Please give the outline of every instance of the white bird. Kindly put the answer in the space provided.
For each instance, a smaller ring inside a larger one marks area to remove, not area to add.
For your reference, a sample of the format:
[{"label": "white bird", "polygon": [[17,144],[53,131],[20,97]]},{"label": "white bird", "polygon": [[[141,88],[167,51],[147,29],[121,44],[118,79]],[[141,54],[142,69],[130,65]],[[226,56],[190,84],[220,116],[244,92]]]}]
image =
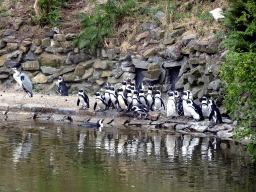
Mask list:
[{"label": "white bird", "polygon": [[13,77],[19,85],[29,96],[29,97],[33,97],[33,92],[32,94],[33,87],[32,83],[29,77],[24,73],[19,72],[16,68],[11,68],[13,69],[15,73],[14,72]]},{"label": "white bird", "polygon": [[169,96],[166,108],[167,110],[167,117],[171,116],[172,117],[177,117],[178,115],[177,110],[176,112],[175,99],[174,92],[168,92],[168,96]]},{"label": "white bird", "polygon": [[208,13],[212,14],[213,18],[217,21],[219,20],[217,19],[221,19],[225,17],[222,15],[222,11],[224,11],[220,8],[217,8],[213,10]]}]

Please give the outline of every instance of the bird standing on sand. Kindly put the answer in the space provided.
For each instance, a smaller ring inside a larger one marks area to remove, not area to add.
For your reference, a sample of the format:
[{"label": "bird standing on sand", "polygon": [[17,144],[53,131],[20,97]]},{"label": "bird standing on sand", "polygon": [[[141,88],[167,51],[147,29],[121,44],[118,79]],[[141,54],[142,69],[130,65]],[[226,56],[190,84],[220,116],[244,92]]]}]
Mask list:
[{"label": "bird standing on sand", "polygon": [[82,105],[81,111],[84,107],[89,108],[89,98],[86,93],[85,93],[83,89],[79,89],[78,95],[79,97],[77,101],[77,105],[78,107],[81,101],[81,107]]},{"label": "bird standing on sand", "polygon": [[28,97],[33,97],[33,92],[32,94],[33,87],[32,83],[29,77],[24,73],[19,72],[16,68],[11,68],[13,69],[15,73],[14,72],[13,77],[20,86],[21,87],[22,87],[25,92],[30,96]]},{"label": "bird standing on sand", "polygon": [[66,85],[62,76],[59,76],[58,78],[58,82],[56,83],[58,87],[58,90],[62,97],[63,96],[68,96],[68,89]]}]

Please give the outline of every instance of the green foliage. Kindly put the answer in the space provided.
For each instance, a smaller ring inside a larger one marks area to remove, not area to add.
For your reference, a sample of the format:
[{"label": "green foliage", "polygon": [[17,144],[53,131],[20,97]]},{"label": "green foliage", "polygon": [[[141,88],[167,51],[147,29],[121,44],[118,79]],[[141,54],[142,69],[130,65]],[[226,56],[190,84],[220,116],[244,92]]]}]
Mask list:
[{"label": "green foliage", "polygon": [[212,15],[207,11],[205,12],[204,13],[202,9],[198,9],[197,14],[196,12],[196,16],[201,20],[205,20],[210,21],[212,20]]},{"label": "green foliage", "polygon": [[88,15],[81,13],[79,15],[81,19],[82,32],[74,39],[73,44],[77,45],[81,48],[88,46],[92,54],[96,54],[96,48],[103,46],[103,41],[105,37],[112,37],[114,28],[121,24],[125,16],[130,16],[134,14],[133,9],[135,9],[136,4],[136,0],[127,0],[122,3],[116,0],[108,0],[106,4],[97,5],[94,10],[94,15]]},{"label": "green foliage", "polygon": [[222,46],[225,47],[229,48],[230,50],[247,52],[251,50],[256,52],[256,5],[255,1],[251,0],[229,0],[234,3],[232,5],[228,10],[224,12],[225,20],[225,25],[229,28],[230,32],[227,39],[222,43]]},{"label": "green foliage", "polygon": [[43,89],[41,88],[40,88],[39,84],[35,84],[33,90],[33,91],[38,93],[39,92]]},{"label": "green foliage", "polygon": [[42,15],[36,15],[35,18],[39,23],[41,25],[45,25],[50,23],[51,24],[56,27],[59,26],[59,23],[61,19],[61,14],[60,16],[59,8],[63,5],[64,1],[65,0],[38,0],[39,4],[42,11]]},{"label": "green foliage", "polygon": [[225,106],[231,116],[240,121],[240,125],[236,129],[235,139],[239,140],[245,137],[250,138],[250,143],[248,146],[248,151],[250,151],[252,155],[252,161],[256,162],[256,96],[256,51],[256,5],[254,0],[229,0],[233,3],[229,9],[225,13],[225,23],[230,31],[226,38],[223,42],[222,45],[230,50],[226,57],[226,61],[221,68],[221,76],[226,94],[224,97]]}]

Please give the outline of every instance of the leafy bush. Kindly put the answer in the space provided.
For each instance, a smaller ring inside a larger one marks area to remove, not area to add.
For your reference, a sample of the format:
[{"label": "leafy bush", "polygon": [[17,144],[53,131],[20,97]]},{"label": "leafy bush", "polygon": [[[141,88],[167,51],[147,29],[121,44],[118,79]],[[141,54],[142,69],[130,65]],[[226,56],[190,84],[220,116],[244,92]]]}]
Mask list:
[{"label": "leafy bush", "polygon": [[256,13],[255,15],[256,9],[256,4],[254,0],[229,0],[234,3],[232,5],[228,10],[224,12],[225,20],[225,25],[229,28],[230,32],[227,39],[223,42],[222,46],[226,47],[234,51],[242,51],[247,52],[251,50],[256,51]]},{"label": "leafy bush", "polygon": [[114,28],[121,24],[125,16],[130,16],[135,12],[131,11],[136,7],[136,0],[127,0],[122,3],[116,0],[108,0],[106,4],[97,5],[94,10],[94,15],[87,15],[83,13],[79,14],[81,21],[82,30],[80,34],[74,39],[73,44],[78,45],[79,48],[82,48],[88,46],[92,54],[96,54],[96,48],[102,46],[105,37],[112,37]]},{"label": "leafy bush", "polygon": [[251,142],[248,146],[248,151],[250,151],[252,155],[252,160],[256,162],[256,149],[255,151],[256,143],[256,82],[256,51],[256,5],[254,0],[229,0],[234,3],[225,13],[225,23],[230,31],[222,45],[230,50],[226,57],[226,62],[224,62],[220,72],[226,93],[224,97],[225,107],[233,117],[241,122],[240,126],[237,126],[235,138],[240,140],[246,136],[249,137]]}]

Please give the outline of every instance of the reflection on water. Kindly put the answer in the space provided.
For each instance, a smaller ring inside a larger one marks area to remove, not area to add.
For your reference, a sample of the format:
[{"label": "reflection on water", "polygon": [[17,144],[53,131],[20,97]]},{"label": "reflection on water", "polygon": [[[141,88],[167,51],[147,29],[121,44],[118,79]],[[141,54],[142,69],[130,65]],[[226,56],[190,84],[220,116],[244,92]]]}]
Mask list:
[{"label": "reflection on water", "polygon": [[50,124],[36,121],[18,122],[13,121],[1,126],[0,131],[0,191],[225,191],[253,191],[256,187],[256,171],[249,162],[249,157],[244,147],[232,141],[223,141],[210,137],[197,137],[190,135],[174,134],[165,130],[151,131],[136,131],[129,129],[118,129],[113,127],[105,128],[101,131],[93,129],[83,129],[71,124]]}]

